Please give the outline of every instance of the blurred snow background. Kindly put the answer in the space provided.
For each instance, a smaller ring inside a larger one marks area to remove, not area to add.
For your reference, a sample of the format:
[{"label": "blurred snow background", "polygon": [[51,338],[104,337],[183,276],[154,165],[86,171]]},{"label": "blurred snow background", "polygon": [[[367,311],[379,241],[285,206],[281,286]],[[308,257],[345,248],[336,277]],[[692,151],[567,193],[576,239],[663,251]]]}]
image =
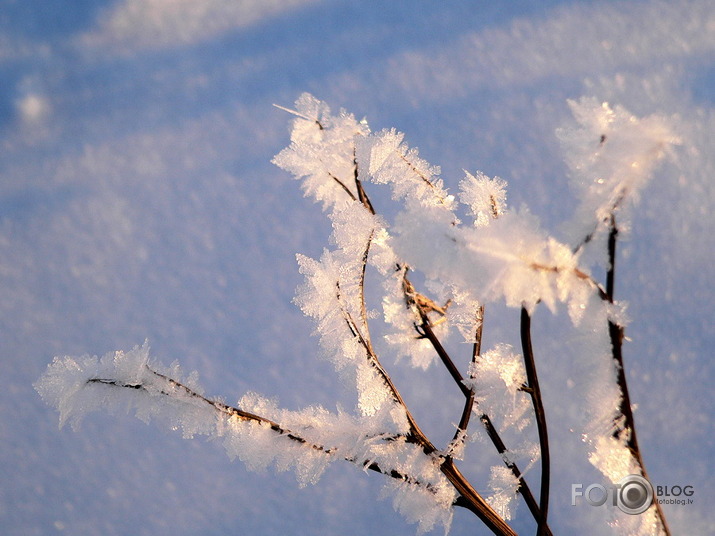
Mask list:
[{"label": "blurred snow background", "polygon": [[[278,398],[285,408],[349,403],[329,365],[316,359],[312,326],[291,303],[299,278],[294,253],[318,256],[330,231],[318,207],[303,199],[296,183],[268,162],[288,141],[290,117],[271,104],[290,105],[303,90],[369,120],[373,129],[395,126],[433,164],[441,165],[446,183],[455,188],[465,169],[508,179],[510,206],[525,204],[555,233],[574,208],[554,130],[569,119],[565,99],[591,95],[639,114],[676,115],[683,141],[677,162],[662,169],[643,195],[619,257],[617,296],[628,302],[631,319],[625,353],[641,444],[653,483],[695,486],[694,505],[664,507],[674,533],[713,534],[713,399],[711,394],[715,263],[715,5],[709,0],[642,1],[368,2],[301,0],[145,0],[28,2],[0,1],[0,416],[0,532],[10,535],[315,534],[415,534],[386,500],[379,500],[381,479],[344,464],[333,466],[317,485],[300,491],[292,474],[254,474],[227,459],[219,446],[155,430],[131,417],[91,416],[77,432],[57,428],[57,414],[43,403],[31,386],[55,355],[101,354],[149,341],[155,357],[199,372],[207,392],[233,402],[249,389]],[[554,532],[569,534],[590,523],[589,534],[610,534],[606,509],[570,505],[571,484],[598,481],[574,437],[554,432],[555,464],[551,498]],[[543,309],[535,316],[535,347],[551,396],[545,400],[554,420],[568,412],[569,376],[567,320]],[[428,430],[457,419],[458,398],[446,409],[431,407],[428,397],[447,398],[456,391],[440,368],[421,373],[387,360],[403,393],[421,410]],[[488,344],[516,336],[507,310],[486,321]],[[474,534],[476,518],[458,510],[451,534]],[[490,447],[473,444],[471,462],[494,461]],[[516,529],[532,531],[522,503]]]}]

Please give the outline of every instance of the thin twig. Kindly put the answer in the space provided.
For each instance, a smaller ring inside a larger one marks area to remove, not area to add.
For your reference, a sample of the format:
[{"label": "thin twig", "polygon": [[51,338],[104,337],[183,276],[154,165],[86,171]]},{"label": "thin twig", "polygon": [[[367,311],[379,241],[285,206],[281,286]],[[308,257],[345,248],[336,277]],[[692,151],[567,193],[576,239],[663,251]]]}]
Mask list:
[{"label": "thin twig", "polygon": [[353,193],[351,191],[343,182],[330,172],[326,172],[330,178],[332,178],[349,196],[353,201],[357,201],[357,199]]},{"label": "thin twig", "polygon": [[[358,169],[355,145],[353,147],[354,181],[356,185],[357,197],[355,195],[342,180],[337,177],[332,173],[328,171],[326,172],[329,177],[346,192],[353,201],[359,201],[374,215],[376,213],[369,199],[366,194],[363,186],[358,177]],[[309,117],[297,111],[277,104],[273,104],[274,107],[310,122],[314,122],[322,132],[326,129],[319,119]]]},{"label": "thin twig", "polygon": [[[230,418],[236,418],[243,421],[256,423],[267,426],[279,435],[308,446],[315,450],[329,454],[334,453],[334,449],[311,443],[299,435],[283,427],[274,421],[206,397],[198,393],[187,386],[165,375],[153,370],[147,364],[146,368],[149,372],[165,381],[172,387],[182,391],[191,397],[211,406],[216,410]],[[127,383],[119,380],[100,378],[92,378],[87,380],[88,384],[95,383],[150,392],[143,383]],[[172,393],[162,388],[159,394],[170,397]]]},{"label": "thin twig", "polygon": [[360,291],[361,314],[367,345],[369,346],[370,352],[373,352],[372,347],[371,337],[369,329],[365,293],[365,280],[370,248],[375,230],[373,229],[370,233],[362,258],[361,273],[359,287]]},{"label": "thin twig", "polygon": [[421,318],[421,324],[417,325],[418,333],[420,329],[424,335],[430,342],[447,370],[465,397],[469,397],[471,391],[464,383],[464,379],[449,355],[444,348],[432,329],[429,320],[423,310],[417,307]]},{"label": "thin twig", "polygon": [[541,454],[541,481],[539,501],[539,508],[541,515],[537,521],[538,525],[537,536],[546,535],[548,530],[547,523],[550,483],[550,456],[545,413],[537,375],[531,339],[531,318],[526,308],[522,306],[520,326],[521,339],[528,385],[528,391],[531,396],[535,414]]},{"label": "thin twig", "polygon": [[358,165],[355,145],[353,145],[353,168],[354,180],[358,194],[358,199],[369,212],[373,215],[377,214],[376,213],[364,188],[359,178],[359,170]]},{"label": "thin twig", "polygon": [[432,329],[432,325],[428,316],[429,310],[441,310],[444,315],[444,309],[432,304],[432,301],[417,292],[407,276],[408,269],[405,269],[403,276],[403,281],[402,285],[405,301],[408,307],[416,309],[418,320],[414,325],[415,329],[420,336],[429,340],[442,362],[465,397],[469,396],[470,390],[464,383],[464,379],[458,369]]},{"label": "thin twig", "polygon": [[[378,375],[388,389],[394,402],[401,406],[406,416],[410,429],[409,441],[419,444],[425,454],[431,455],[437,451],[436,447],[432,444],[421,430],[387,371],[383,366],[373,348],[369,338],[369,331],[364,335],[344,303],[341,292],[340,282],[336,280],[336,299],[344,319],[353,336],[357,338],[359,344],[363,347],[368,363]],[[363,255],[362,275],[360,284],[361,308],[366,330],[368,329],[366,307],[364,297],[364,279],[372,236],[371,235]],[[363,190],[363,194],[367,206],[372,206]],[[357,167],[355,173],[357,174]]]},{"label": "thin twig", "polygon": [[[609,319],[608,328],[612,351],[612,356],[616,363],[617,373],[617,382],[621,392],[621,399],[618,412],[623,416],[624,420],[622,427],[614,431],[614,436],[620,439],[625,433],[626,444],[639,467],[643,477],[649,479],[638,443],[633,412],[627,382],[623,358],[622,343],[624,336],[623,327]],[[607,299],[609,303],[614,303],[616,248],[618,233],[615,216],[612,212],[609,222],[608,250],[609,264],[606,287]],[[657,516],[666,535],[670,536],[670,531],[661,506],[658,501],[654,501]]]},{"label": "thin twig", "polygon": [[572,248],[572,252],[575,254],[592,241],[601,226],[605,224],[610,226],[610,221],[626,197],[628,191],[626,188],[622,188],[618,195],[610,206],[608,213],[609,213],[609,217],[602,219],[604,220],[597,221],[590,232],[586,234],[584,238]]},{"label": "thin twig", "polygon": [[[336,285],[337,293],[336,297],[340,305],[341,311],[349,328],[365,351],[368,361],[389,389],[393,399],[404,411],[410,428],[410,432],[406,440],[419,444],[427,456],[433,456],[441,471],[452,484],[460,495],[454,505],[464,507],[476,514],[487,527],[499,536],[511,536],[516,534],[509,526],[480,495],[454,465],[451,457],[444,457],[429,440],[419,427],[391,378],[380,362],[371,345],[361,332],[351,315],[342,302],[339,281]],[[364,255],[364,267],[369,250],[369,243]],[[466,388],[460,379],[459,385]]]},{"label": "thin twig", "polygon": [[[327,455],[339,455],[337,447],[327,447],[311,442],[300,435],[269,419],[205,397],[182,383],[145,366],[149,372],[167,383],[171,388],[180,390],[191,397],[210,406],[214,409],[230,418],[236,418],[248,422],[254,422],[268,427],[279,435]],[[455,506],[464,507],[475,513],[497,536],[516,536],[516,534],[471,486],[460,472],[450,463],[440,463],[441,471],[455,487],[460,494],[460,498],[456,501]],[[437,493],[432,484],[423,482],[396,469],[385,469],[373,460],[360,460],[351,456],[342,456],[343,459],[367,469],[404,482],[421,487],[432,493]],[[124,388],[150,392],[144,383],[129,383],[114,379],[104,378],[90,378],[86,382],[120,388]],[[173,394],[170,389],[160,389],[159,394],[169,397]],[[381,438],[386,441],[392,441],[398,438],[392,435]],[[425,452],[426,456],[432,455],[437,451],[432,447],[432,452]],[[443,459],[437,458],[438,463]]]},{"label": "thin twig", "polygon": [[[477,309],[476,316],[476,320],[475,341],[472,348],[471,364],[475,365],[481,355],[481,350],[483,330],[484,312],[484,305],[480,305]],[[454,439],[455,441],[460,433],[466,432],[473,411],[475,398],[475,390],[472,388],[466,398],[462,413]]]},{"label": "thin twig", "polygon": [[[579,279],[591,285],[603,300],[607,299],[607,293],[598,282],[585,272],[578,268],[570,268],[569,270]],[[563,268],[553,265],[546,265],[535,262],[530,262],[529,267],[534,270],[547,272],[558,273],[562,272]]]},{"label": "thin twig", "polygon": [[357,338],[358,343],[363,347],[368,363],[378,375],[388,389],[394,402],[403,408],[410,427],[410,433],[408,440],[420,445],[426,454],[432,454],[438,451],[421,430],[408,408],[397,388],[386,370],[381,363],[377,355],[357,325],[351,313],[346,308],[341,297],[339,282],[336,282],[336,298],[339,304],[343,317],[353,336]]}]

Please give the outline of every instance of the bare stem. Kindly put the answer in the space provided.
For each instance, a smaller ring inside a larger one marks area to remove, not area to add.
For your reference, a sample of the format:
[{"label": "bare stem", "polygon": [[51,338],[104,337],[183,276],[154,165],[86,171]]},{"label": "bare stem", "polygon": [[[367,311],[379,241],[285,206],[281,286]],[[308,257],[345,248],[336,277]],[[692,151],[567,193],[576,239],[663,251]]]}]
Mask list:
[{"label": "bare stem", "polygon": [[417,326],[418,330],[429,340],[443,364],[465,397],[470,397],[471,391],[464,383],[464,379],[449,355],[444,348],[432,329],[428,318],[422,308],[418,307],[422,323]]},{"label": "bare stem", "polygon": [[[621,392],[621,398],[619,410],[624,419],[622,428],[615,431],[614,435],[619,439],[624,434],[628,448],[636,461],[644,478],[649,479],[645,466],[641,451],[638,444],[634,418],[625,371],[622,348],[624,333],[623,327],[609,319],[608,328],[612,351],[612,356],[616,363],[617,373],[617,382]],[[609,266],[607,274],[606,292],[608,302],[613,303],[615,287],[615,270],[616,250],[618,231],[614,214],[612,212],[609,223],[608,251],[609,261]],[[669,536],[670,532],[665,516],[659,503],[654,501],[657,516],[665,534]]]},{"label": "bare stem", "polygon": [[[519,467],[507,455],[508,450],[490,418],[486,413],[480,413],[479,418],[488,436],[507,467],[519,481],[518,491],[522,496],[534,519],[538,522],[541,518],[540,508]],[[476,363],[481,355],[481,350],[484,314],[484,305],[478,308],[477,317],[478,324],[472,354],[472,363]],[[458,431],[467,429],[469,417],[473,411],[476,392],[472,389],[463,409],[462,417],[460,421]],[[552,534],[550,528],[546,525],[544,534],[548,536]]]},{"label": "bare stem", "polygon": [[[481,304],[476,311],[476,321],[477,323],[475,335],[475,341],[472,348],[472,353],[471,362],[473,366],[481,355],[481,350],[483,330],[484,312],[485,308]],[[459,434],[466,432],[474,407],[475,397],[475,393],[474,389],[470,389],[464,405],[462,413],[454,439],[455,441]],[[489,417],[484,415],[487,419]]]},{"label": "bare stem", "polygon": [[[475,391],[467,387],[460,372],[432,329],[427,313],[420,299],[414,299],[418,295],[405,275],[404,280],[405,297],[408,303],[415,306],[420,316],[420,324],[416,326],[419,333],[430,341],[436,352],[465,397],[465,402],[459,424],[453,440],[457,440],[460,434],[466,431],[473,408],[475,397]],[[480,421],[485,428],[490,439],[501,456],[505,464],[519,481],[520,485],[519,490],[534,518],[538,523],[543,517],[544,521],[542,532],[543,536],[550,536],[551,532],[529,487],[517,465],[506,456],[507,448],[487,414],[480,414]],[[480,306],[478,313],[478,327],[472,353],[472,362],[476,361],[481,352],[482,328],[483,323],[484,307]],[[447,459],[451,461],[451,456]]]},{"label": "bare stem", "polygon": [[538,524],[537,536],[546,535],[548,530],[547,521],[550,484],[550,456],[545,413],[536,370],[535,362],[531,340],[531,318],[526,308],[522,307],[521,312],[521,339],[528,385],[528,391],[531,396],[535,414],[541,454],[541,483],[539,501],[540,518],[537,520]]}]

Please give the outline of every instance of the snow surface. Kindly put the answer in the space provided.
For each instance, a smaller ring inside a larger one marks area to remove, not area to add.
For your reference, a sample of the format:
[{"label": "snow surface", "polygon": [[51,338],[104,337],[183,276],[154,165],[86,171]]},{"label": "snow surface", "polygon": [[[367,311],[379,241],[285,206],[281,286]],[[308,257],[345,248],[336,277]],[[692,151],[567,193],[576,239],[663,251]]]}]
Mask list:
[{"label": "snow surface", "polygon": [[[281,408],[353,406],[334,371],[321,360],[312,325],[291,302],[302,279],[294,253],[318,259],[328,242],[330,221],[270,159],[288,143],[290,116],[271,104],[290,106],[303,91],[367,119],[375,132],[395,127],[426,161],[439,166],[446,188],[457,193],[465,169],[508,181],[508,206],[518,211],[525,202],[544,228],[567,241],[571,229],[558,227],[578,209],[555,130],[569,124],[569,99],[591,97],[644,118],[656,114],[673,119],[681,145],[641,191],[619,251],[615,298],[629,303],[625,357],[641,446],[654,484],[695,486],[694,505],[663,507],[674,533],[715,533],[712,508],[713,404],[709,380],[712,376],[715,176],[715,8],[710,1],[533,2],[475,3],[230,2],[189,0],[173,3],[122,0],[113,2],[4,3],[0,20],[0,64],[5,82],[0,90],[0,270],[2,343],[0,406],[0,531],[4,534],[414,534],[416,530],[379,495],[384,480],[347,464],[331,464],[318,484],[300,489],[293,475],[251,472],[226,457],[217,445],[146,425],[132,416],[92,413],[77,430],[57,428],[58,418],[31,386],[55,356],[101,355],[149,341],[154,357],[166,364],[179,359],[184,370],[197,370],[206,395],[221,395],[230,403],[247,391],[278,398]],[[576,430],[582,417],[568,399],[585,395],[582,371],[568,356],[592,334],[573,335],[567,313],[537,308],[533,321],[537,365],[552,372],[541,378],[548,418]],[[552,434],[551,527],[561,533],[610,534],[608,510],[570,503],[571,484],[600,482],[578,433]],[[405,360],[386,364],[427,434],[448,442],[462,404],[452,382],[439,368],[413,369]],[[508,478],[490,473],[500,457],[478,436],[467,447],[463,468],[486,496],[493,477],[508,491]],[[518,346],[515,311],[492,306],[485,315],[486,349],[503,342]],[[475,516],[457,509],[450,534],[474,534]],[[517,499],[514,524],[518,531],[533,532],[525,507]],[[371,196],[383,214],[395,209],[388,196]],[[537,479],[538,462],[526,477]],[[445,407],[433,407],[435,393]]]}]

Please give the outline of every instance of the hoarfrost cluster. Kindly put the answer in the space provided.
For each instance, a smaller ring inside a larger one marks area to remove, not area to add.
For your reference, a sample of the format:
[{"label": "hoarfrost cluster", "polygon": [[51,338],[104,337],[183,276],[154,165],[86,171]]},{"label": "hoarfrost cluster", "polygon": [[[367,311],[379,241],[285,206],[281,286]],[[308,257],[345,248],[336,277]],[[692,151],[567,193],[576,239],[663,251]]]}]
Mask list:
[{"label": "hoarfrost cluster", "polygon": [[[300,485],[316,482],[331,460],[346,460],[386,476],[385,494],[393,497],[394,507],[425,532],[440,524],[448,531],[454,506],[467,506],[497,534],[512,534],[506,522],[513,518],[519,495],[523,495],[536,522],[548,532],[543,486],[539,503],[527,497],[526,471],[548,453],[532,437],[499,450],[505,464],[491,468],[490,496],[483,500],[453,462],[468,456],[469,419],[474,414],[490,434],[520,434],[543,413],[528,345],[521,352],[503,343],[481,353],[481,329],[485,306],[497,301],[521,310],[525,324],[541,303],[553,312],[565,305],[575,329],[581,331],[589,346],[575,358],[584,376],[583,427],[588,459],[613,483],[629,473],[646,471],[632,449],[633,425],[623,407],[625,384],[620,382],[615,349],[622,342],[623,306],[613,300],[612,289],[597,282],[582,260],[583,252],[615,236],[618,222],[676,140],[669,121],[657,115],[640,120],[622,109],[591,99],[569,102],[575,122],[560,132],[573,187],[580,200],[568,243],[553,237],[527,209],[513,210],[507,205],[505,180],[467,171],[456,196],[449,193],[440,177],[440,169],[423,160],[416,149],[407,145],[404,134],[393,129],[372,133],[367,123],[342,110],[334,116],[326,104],[304,93],[288,111],[295,116],[290,143],[273,161],[300,180],[304,193],[323,205],[334,225],[329,246],[317,260],[298,254],[298,266],[305,279],[294,301],[314,321],[322,355],[356,394],[355,412],[312,407],[299,411],[280,410],[275,401],[247,392],[234,407],[202,393],[195,372],[185,377],[177,364],[167,368],[150,359],[147,345],[101,357],[56,358],[35,386],[46,402],[59,409],[61,425],[69,421],[75,427],[86,413],[103,407],[111,411],[133,411],[141,420],[157,420],[189,437],[201,434],[220,441],[231,458],[239,457],[250,469],[294,470]],[[442,448],[432,444],[419,427],[388,372],[389,358],[406,357],[415,368],[426,369],[438,360],[446,366],[464,393],[466,408],[452,442]],[[379,356],[371,337],[371,319],[365,292],[367,272],[381,281],[386,346],[393,356]],[[387,186],[400,209],[391,222],[376,213],[364,185]],[[457,371],[442,343],[453,336],[475,347],[469,370]],[[653,506],[633,534],[650,534],[653,526],[665,533],[665,521]],[[411,276],[418,272],[426,290],[418,290]],[[517,468],[516,459],[526,460],[527,467]]]}]

